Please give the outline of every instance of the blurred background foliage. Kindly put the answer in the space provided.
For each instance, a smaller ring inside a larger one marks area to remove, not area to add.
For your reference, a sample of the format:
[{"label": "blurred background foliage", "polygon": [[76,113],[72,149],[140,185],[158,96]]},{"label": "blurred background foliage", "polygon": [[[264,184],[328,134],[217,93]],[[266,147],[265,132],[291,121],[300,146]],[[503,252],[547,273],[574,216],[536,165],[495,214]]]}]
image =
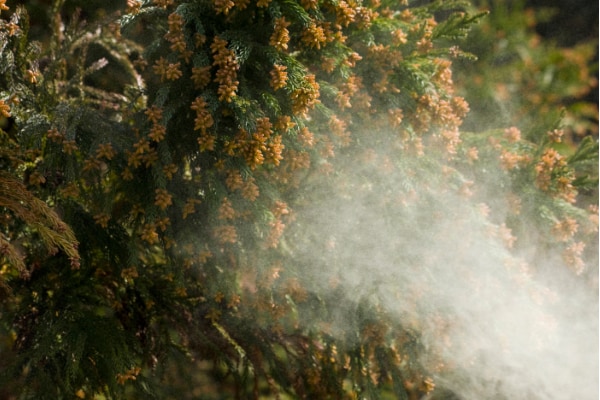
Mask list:
[{"label": "blurred background foliage", "polygon": [[518,126],[530,140],[545,134],[541,121],[545,121],[550,125],[559,119],[567,131],[566,141],[578,141],[587,134],[598,135],[598,5],[592,2],[574,1],[529,2],[525,1],[475,1],[478,7],[490,10],[490,15],[477,26],[464,44],[464,48],[477,56],[476,62],[466,61],[456,64],[456,81],[470,105],[472,111],[465,121],[464,129],[473,131],[504,126]]}]

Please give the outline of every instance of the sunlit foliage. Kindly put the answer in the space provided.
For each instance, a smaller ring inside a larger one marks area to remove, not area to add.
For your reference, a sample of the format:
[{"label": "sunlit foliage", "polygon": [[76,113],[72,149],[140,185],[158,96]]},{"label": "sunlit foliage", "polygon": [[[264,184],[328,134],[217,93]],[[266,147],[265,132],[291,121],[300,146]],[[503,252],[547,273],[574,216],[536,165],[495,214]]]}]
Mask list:
[{"label": "sunlit foliage", "polygon": [[[442,342],[450,316],[397,319],[376,295],[347,296],[341,284],[348,256],[336,242],[344,239],[307,231],[315,204],[328,195],[369,199],[394,227],[399,269],[420,273],[410,249],[410,226],[430,223],[435,196],[447,192],[471,213],[503,254],[527,245],[519,235],[534,224],[545,236],[543,241],[582,281],[594,276],[584,248],[597,234],[597,207],[594,199],[579,203],[578,193],[598,187],[588,173],[597,156],[597,141],[590,135],[564,155],[559,147],[563,131],[554,119],[540,140],[523,137],[518,127],[508,126],[462,136],[460,129],[470,107],[454,85],[452,67],[457,59],[475,59],[460,47],[470,28],[487,15],[462,1],[160,0],[129,0],[121,13],[89,26],[76,14],[63,22],[58,4],[51,12],[52,30],[44,43],[29,40],[27,9],[9,10],[3,0],[0,39],[0,114],[6,122],[1,137],[0,205],[4,214],[0,234],[2,300],[0,357],[1,387],[22,398],[190,398],[384,398],[417,399],[436,390],[435,376],[454,371],[426,347],[418,331],[434,318]],[[429,289],[405,286],[396,295],[417,313]],[[514,206],[507,212],[478,191],[490,176],[501,177],[493,197]],[[316,254],[331,254],[322,265],[299,256],[308,244]],[[392,189],[376,177],[387,174],[396,177]],[[522,264],[505,275],[527,277]],[[452,212],[454,201],[436,212]],[[345,320],[343,334],[335,319]],[[518,217],[526,210],[532,221]]]}]

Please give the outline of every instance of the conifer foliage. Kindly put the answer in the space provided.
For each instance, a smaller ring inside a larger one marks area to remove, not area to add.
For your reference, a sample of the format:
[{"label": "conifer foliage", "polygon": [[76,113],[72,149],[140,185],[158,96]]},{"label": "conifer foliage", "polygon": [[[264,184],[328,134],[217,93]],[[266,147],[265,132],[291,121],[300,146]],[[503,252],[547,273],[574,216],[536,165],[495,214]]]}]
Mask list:
[{"label": "conifer foliage", "polygon": [[[585,175],[597,153],[597,142],[588,137],[567,158],[552,147],[559,139],[558,129],[539,142],[521,140],[517,127],[461,137],[459,128],[470,107],[454,90],[452,60],[474,57],[458,48],[470,27],[485,16],[462,1],[230,0],[129,0],[120,14],[88,26],[75,14],[62,21],[59,0],[51,11],[52,36],[42,43],[29,40],[27,9],[10,9],[0,0],[3,18],[0,28],[0,115],[6,123],[0,132],[0,207],[3,213],[1,229],[0,388],[20,398],[286,398],[382,398],[417,399],[437,390],[435,377],[450,369],[426,348],[418,333],[425,320],[396,318],[374,295],[346,296],[339,284],[349,257],[333,238],[310,232],[316,218],[312,206],[326,197],[349,199],[361,192],[396,230],[395,251],[411,258],[409,226],[427,222],[434,190],[449,191],[465,201],[460,210],[482,210],[471,191],[487,179],[486,168],[472,168],[484,160],[502,175],[512,199],[531,208],[540,231],[553,232],[545,240],[582,279],[587,279],[585,243],[596,235],[597,207],[577,202],[578,187],[593,188],[596,183]],[[478,219],[508,251],[519,246],[518,232],[525,229],[518,217],[478,212]],[[418,309],[421,296],[407,282],[398,295]],[[393,189],[373,178],[392,173],[399,176]],[[333,254],[326,262],[302,255],[307,247],[316,253]],[[408,219],[413,207],[424,219]],[[342,334],[335,320],[345,320]]]}]

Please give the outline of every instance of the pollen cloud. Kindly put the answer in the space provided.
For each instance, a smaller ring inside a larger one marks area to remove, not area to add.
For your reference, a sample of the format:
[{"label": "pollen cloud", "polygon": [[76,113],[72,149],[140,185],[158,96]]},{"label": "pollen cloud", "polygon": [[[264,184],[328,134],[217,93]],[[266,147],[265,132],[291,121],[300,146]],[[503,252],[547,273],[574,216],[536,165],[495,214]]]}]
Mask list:
[{"label": "pollen cloud", "polygon": [[[447,389],[463,399],[520,398],[535,399],[593,399],[598,397],[598,311],[597,288],[565,266],[560,257],[543,252],[535,230],[518,233],[528,235],[527,246],[515,247],[515,236],[499,218],[493,221],[488,217],[490,206],[496,215],[510,215],[513,204],[484,196],[495,191],[489,187],[506,183],[500,170],[495,180],[475,186],[461,175],[429,157],[405,157],[393,165],[382,162],[356,164],[356,155],[338,158],[340,173],[325,183],[319,180],[296,208],[297,226],[287,239],[311,289],[321,297],[333,291],[340,294],[339,307],[331,317],[332,331],[341,336],[355,328],[358,303],[363,300],[372,302],[406,327],[419,333],[419,341],[425,350],[420,360],[434,375],[437,388],[430,395],[433,400]],[[521,215],[524,220],[532,217]]]}]

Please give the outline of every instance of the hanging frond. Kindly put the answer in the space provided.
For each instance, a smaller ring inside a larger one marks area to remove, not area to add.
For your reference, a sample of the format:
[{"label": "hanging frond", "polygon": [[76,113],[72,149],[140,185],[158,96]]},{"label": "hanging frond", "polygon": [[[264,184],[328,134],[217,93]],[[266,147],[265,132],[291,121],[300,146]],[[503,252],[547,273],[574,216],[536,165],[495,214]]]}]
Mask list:
[{"label": "hanging frond", "polygon": [[[45,203],[30,192],[20,180],[5,172],[0,172],[0,207],[12,213],[17,218],[23,221],[32,232],[38,233],[51,254],[60,250],[64,252],[71,261],[72,268],[79,268],[78,242],[73,232],[61,219],[58,214]],[[25,255],[20,255],[18,250],[7,238],[2,238],[3,255],[21,274],[27,274],[23,259]]]}]

